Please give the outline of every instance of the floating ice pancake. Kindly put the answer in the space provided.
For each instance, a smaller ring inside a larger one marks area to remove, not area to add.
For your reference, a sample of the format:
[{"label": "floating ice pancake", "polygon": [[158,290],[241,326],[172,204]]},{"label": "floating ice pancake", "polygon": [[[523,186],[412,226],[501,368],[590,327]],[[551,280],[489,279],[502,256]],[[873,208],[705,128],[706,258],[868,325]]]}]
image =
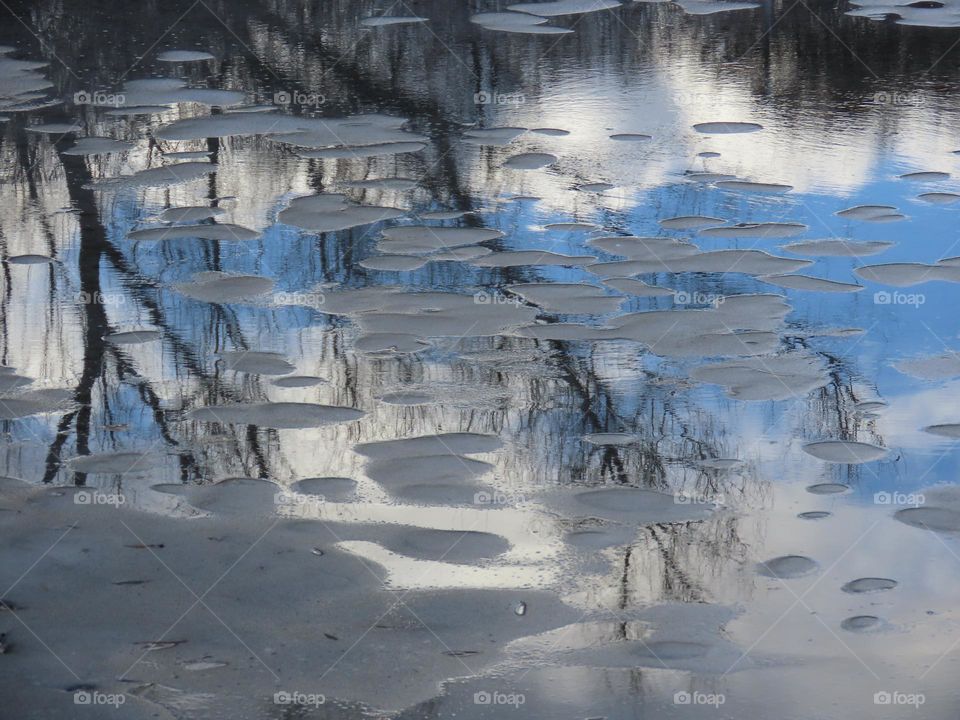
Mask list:
[{"label": "floating ice pancake", "polygon": [[887,448],[863,442],[836,440],[826,440],[807,443],[802,448],[806,453],[826,462],[848,464],[857,464],[871,462],[885,456],[890,452]]},{"label": "floating ice pancake", "polygon": [[315,478],[307,478],[293,483],[290,488],[298,493],[311,496],[322,496],[326,501],[341,502],[348,502],[353,500],[356,494],[357,483],[353,479],[342,477],[317,477]]},{"label": "floating ice pancake", "polygon": [[198,180],[217,172],[218,167],[215,163],[199,162],[187,162],[173,164],[142,170],[130,175],[102,179],[96,183],[97,187],[126,188],[153,187],[163,187]]},{"label": "floating ice pancake", "polygon": [[862,291],[864,287],[860,285],[830,280],[804,275],[771,275],[758,278],[762,281],[780,287],[790,289],[822,292],[849,293]]},{"label": "floating ice pancake", "polygon": [[48,264],[54,262],[54,258],[45,255],[33,254],[22,254],[8,257],[5,262],[15,265],[27,265]]},{"label": "floating ice pancake", "polygon": [[526,250],[524,251],[515,251],[495,252],[481,258],[473,260],[472,264],[482,267],[514,267],[530,265],[541,265],[566,266],[571,267],[588,265],[598,259],[593,256],[569,256],[546,251]]},{"label": "floating ice pancake", "polygon": [[478,227],[436,227],[421,225],[387,227],[382,231],[383,239],[378,246],[378,250],[399,254],[419,254],[471,245],[504,237],[500,230]]},{"label": "floating ice pancake", "polygon": [[941,380],[960,376],[960,354],[949,352],[943,354],[899,361],[892,365],[900,372],[918,378],[926,380]]},{"label": "floating ice pancake", "polygon": [[420,213],[421,218],[429,220],[436,220],[440,221],[457,219],[464,216],[468,211],[462,211],[454,210],[452,211],[435,211]]},{"label": "floating ice pancake", "polygon": [[636,443],[639,439],[637,435],[625,433],[592,433],[583,436],[583,439],[589,443],[596,445],[609,446],[619,446],[617,447],[627,446]]},{"label": "floating ice pancake", "polygon": [[854,632],[866,632],[875,631],[881,628],[883,624],[880,618],[870,615],[859,615],[846,618],[841,623],[841,628],[847,631]]},{"label": "floating ice pancake", "polygon": [[406,178],[396,177],[394,178],[381,178],[356,181],[348,181],[343,183],[344,186],[349,187],[365,189],[379,189],[399,191],[405,191],[415,188],[418,184],[416,180]]},{"label": "floating ice pancake", "polygon": [[619,528],[613,527],[605,530],[580,530],[568,532],[564,537],[564,542],[576,549],[584,552],[591,553],[611,547],[622,546],[631,541],[632,537]]},{"label": "floating ice pancake", "polygon": [[697,153],[697,157],[706,158],[717,158],[721,157],[721,153],[712,151],[705,151]]},{"label": "floating ice pancake", "polygon": [[620,142],[645,142],[651,140],[652,136],[646,134],[634,133],[617,133],[609,136],[609,139]]},{"label": "floating ice pancake", "polygon": [[399,554],[419,559],[457,563],[469,563],[492,558],[507,551],[511,545],[503,538],[487,532],[405,527],[400,527],[384,544],[388,549]]},{"label": "floating ice pancake", "polygon": [[75,133],[81,131],[84,127],[79,123],[46,123],[45,124],[27,125],[25,131],[41,134],[56,135],[63,135]]},{"label": "floating ice pancake", "polygon": [[566,232],[581,231],[589,231],[599,229],[599,226],[590,223],[572,222],[560,222],[558,223],[551,223],[544,226],[545,230]]},{"label": "floating ice pancake", "polygon": [[[697,272],[728,273],[733,272],[751,275],[761,275],[784,274],[794,272],[813,263],[808,260],[798,260],[776,256],[759,250],[736,250],[731,249],[705,252],[676,260],[666,262],[671,272]],[[653,267],[650,271],[662,271],[662,269]]]},{"label": "floating ice pancake", "polygon": [[722,189],[752,193],[779,194],[783,194],[793,190],[793,186],[781,184],[755,182],[736,180],[724,180],[716,182],[716,186]]},{"label": "floating ice pancake", "polygon": [[295,198],[290,202],[288,207],[278,213],[277,221],[313,232],[333,232],[400,217],[406,213],[399,208],[357,205],[347,202],[346,196],[339,194],[319,194],[317,195]]},{"label": "floating ice pancake", "polygon": [[928,265],[920,263],[890,263],[886,264],[864,266],[854,269],[855,274],[866,280],[899,287],[906,287],[936,280],[942,280],[960,282],[960,276],[955,269],[947,265]]},{"label": "floating ice pancake", "polygon": [[528,132],[551,137],[564,137],[570,135],[570,131],[557,128],[550,128],[544,127],[542,128],[533,128]]},{"label": "floating ice pancake", "polygon": [[[731,134],[755,132],[763,129],[762,125],[750,122],[706,122],[696,124],[692,127],[698,132],[706,134]],[[722,8],[726,3],[715,3]]]},{"label": "floating ice pancake", "polygon": [[611,487],[573,493],[559,492],[553,496],[547,495],[544,500],[565,515],[577,517],[597,517],[603,519],[642,525],[662,523],[682,522],[707,518],[713,511],[713,504],[678,502],[674,495],[626,487]]},{"label": "floating ice pancake", "polygon": [[950,178],[950,173],[937,171],[923,171],[905,174],[900,176],[900,179],[905,180],[919,182],[929,182],[946,180]]},{"label": "floating ice pancake", "polygon": [[876,400],[871,401],[864,401],[856,403],[855,408],[858,412],[873,413],[884,409],[888,407],[887,402]]},{"label": "floating ice pancake", "polygon": [[895,580],[884,578],[868,577],[853,580],[843,585],[841,588],[844,592],[855,594],[872,593],[894,589],[899,584]]},{"label": "floating ice pancake", "polygon": [[546,2],[526,3],[508,5],[507,9],[511,11],[526,13],[548,17],[594,12],[618,7],[622,4],[617,0],[555,0]]},{"label": "floating ice pancake", "polygon": [[697,172],[689,171],[684,174],[684,178],[693,182],[706,183],[711,183],[719,181],[735,180],[736,176],[728,174],[709,172]]},{"label": "floating ice pancake", "polygon": [[371,332],[358,337],[354,344],[354,349],[360,352],[370,354],[411,354],[421,352],[431,347],[430,343],[422,337],[413,334],[393,332]]},{"label": "floating ice pancake", "polygon": [[298,155],[302,158],[309,159],[363,159],[399,154],[418,152],[426,147],[426,143],[418,142],[402,141],[404,142],[381,143],[359,146],[349,146],[345,147],[298,151]]},{"label": "floating ice pancake", "polygon": [[457,455],[443,454],[369,460],[365,467],[365,475],[393,493],[397,488],[415,484],[446,484],[471,483],[492,471],[494,466],[489,463]]},{"label": "floating ice pancake", "polygon": [[510,157],[503,163],[503,167],[512,169],[525,170],[533,170],[545,167],[557,161],[558,158],[554,155],[546,153],[522,153]]},{"label": "floating ice pancake", "polygon": [[358,265],[367,269],[381,271],[412,271],[420,268],[427,264],[427,260],[423,258],[406,255],[379,255],[366,258],[358,262]]},{"label": "floating ice pancake", "polygon": [[502,446],[502,442],[497,436],[465,432],[455,432],[435,435],[427,435],[393,440],[362,443],[354,446],[354,452],[371,459],[391,459],[448,454],[455,455],[466,455],[488,453],[498,450]]},{"label": "floating ice pancake", "polygon": [[926,193],[919,195],[917,199],[933,204],[942,205],[949,205],[960,202],[960,194],[944,192],[935,192],[931,193]]},{"label": "floating ice pancake", "polygon": [[136,146],[133,143],[116,140],[106,137],[86,137],[78,139],[74,146],[62,152],[66,155],[90,156],[114,153],[125,152],[130,150]]},{"label": "floating ice pancake", "polygon": [[745,2],[739,2],[727,0],[672,0],[683,9],[685,13],[693,15],[709,15],[724,12],[740,10],[749,10],[761,7],[759,3]]},{"label": "floating ice pancake", "polygon": [[603,281],[603,284],[619,292],[621,292],[639,297],[661,297],[674,295],[675,291],[671,289],[647,284],[642,281],[630,278],[611,278]]},{"label": "floating ice pancake", "polygon": [[128,239],[136,241],[157,241],[187,238],[222,241],[248,241],[260,238],[260,234],[253,230],[241,226],[228,223],[214,224],[183,225],[146,228],[132,231],[128,235]]},{"label": "floating ice pancake", "polygon": [[376,399],[387,404],[409,406],[421,405],[433,402],[436,399],[431,395],[427,393],[412,391],[400,391],[383,394]]},{"label": "floating ice pancake", "polygon": [[110,334],[105,337],[106,340],[114,344],[123,345],[129,345],[140,344],[152,341],[162,337],[162,332],[155,330],[133,330],[131,331],[119,332]]},{"label": "floating ice pancake", "polygon": [[858,242],[843,240],[825,239],[822,240],[799,241],[782,246],[783,250],[796,254],[817,257],[864,257],[879,254],[893,247],[895,243],[882,241]]},{"label": "floating ice pancake", "polygon": [[819,564],[810,558],[798,555],[784,555],[757,564],[756,569],[759,574],[768,577],[780,579],[789,579],[807,576],[819,570]]},{"label": "floating ice pancake", "polygon": [[767,358],[749,358],[706,365],[691,371],[691,377],[698,381],[726,386],[729,397],[747,401],[801,399],[814,389],[827,385],[829,381],[826,367],[818,356],[795,352]]},{"label": "floating ice pancake", "polygon": [[268,403],[237,403],[196,408],[187,413],[188,419],[197,421],[230,425],[252,425],[268,428],[285,429],[308,428],[337,423],[351,422],[363,417],[365,413],[352,408],[306,403],[280,402]]},{"label": "floating ice pancake", "polygon": [[185,207],[178,207],[168,208],[159,214],[158,219],[165,222],[190,222],[208,219],[225,214],[226,211],[221,208],[216,207],[198,206],[187,206]]},{"label": "floating ice pancake", "polygon": [[187,50],[171,50],[162,52],[157,56],[157,60],[163,62],[179,63],[184,62],[197,62],[215,59],[211,53],[205,51]]},{"label": "floating ice pancake", "polygon": [[744,461],[734,458],[710,458],[708,459],[700,460],[695,463],[697,466],[705,469],[717,471],[723,471],[735,469],[744,465]]},{"label": "floating ice pancake", "polygon": [[787,238],[802,234],[808,229],[806,225],[798,223],[784,223],[772,222],[770,223],[760,223],[738,224],[725,226],[709,227],[699,230],[699,234],[705,237],[730,238]]},{"label": "floating ice pancake", "polygon": [[538,310],[513,303],[490,303],[471,295],[432,292],[393,295],[391,306],[385,311],[373,311],[359,315],[357,321],[363,331],[370,333],[403,333],[420,337],[479,337],[504,334],[534,320]]},{"label": "floating ice pancake", "polygon": [[658,221],[661,226],[667,229],[679,230],[694,229],[716,225],[725,222],[724,219],[707,216],[678,216]]},{"label": "floating ice pancake", "polygon": [[361,153],[362,147],[408,143],[422,145],[429,138],[402,130],[406,119],[386,115],[366,114],[337,118],[315,118],[273,113],[233,113],[183,119],[158,129],[154,134],[160,140],[198,140],[215,137],[265,135],[272,141],[310,148],[327,148],[346,152],[352,148]]},{"label": "floating ice pancake", "polygon": [[403,24],[414,24],[427,22],[428,18],[416,16],[378,16],[376,17],[370,17],[362,19],[360,24],[367,27],[379,27]]},{"label": "floating ice pancake", "polygon": [[122,474],[145,471],[155,468],[158,460],[157,456],[152,456],[146,452],[106,452],[75,457],[68,460],[67,464],[71,470],[81,473],[94,474]]},{"label": "floating ice pancake", "polygon": [[[0,373],[0,392],[8,392],[32,383],[33,379],[26,376],[19,375],[11,371],[9,372]],[[5,402],[5,399],[0,399],[0,402]]]},{"label": "floating ice pancake", "polygon": [[820,483],[811,485],[806,488],[807,492],[814,494],[821,495],[842,494],[850,491],[850,486],[840,483]]},{"label": "floating ice pancake", "polygon": [[825,511],[807,511],[805,512],[801,512],[796,516],[800,519],[809,520],[817,520],[824,519],[831,516],[832,513]]},{"label": "floating ice pancake", "polygon": [[896,519],[908,525],[928,530],[943,532],[960,532],[960,512],[949,508],[927,505],[920,507],[912,507],[899,510],[893,515]]},{"label": "floating ice pancake", "polygon": [[[593,238],[587,241],[587,245],[611,254],[623,256],[635,261],[653,261],[659,263],[693,256],[699,254],[699,248],[695,245],[670,238],[657,237],[611,236],[605,237]],[[612,263],[601,263],[605,270],[611,268]],[[667,267],[662,265],[655,271],[661,271]],[[634,274],[627,270],[625,274]]]},{"label": "floating ice pancake", "polygon": [[576,190],[586,192],[592,192],[601,193],[616,187],[615,185],[604,182],[595,182],[591,183],[587,183],[576,186]]},{"label": "floating ice pancake", "polygon": [[882,217],[896,214],[897,210],[896,206],[882,205],[858,205],[836,212],[837,216],[860,220],[871,220],[878,217]]},{"label": "floating ice pancake", "polygon": [[432,262],[448,261],[453,262],[470,261],[491,254],[493,251],[485,247],[469,246],[465,246],[441,251],[431,254],[428,259]]},{"label": "floating ice pancake", "polygon": [[189,297],[206,302],[215,303],[223,303],[249,301],[262,297],[271,291],[273,287],[273,281],[264,277],[248,275],[233,275],[217,272],[205,272],[195,275],[191,281],[174,285],[177,291]]},{"label": "floating ice pancake", "polygon": [[73,399],[72,391],[61,389],[42,389],[18,395],[14,397],[0,397],[0,420],[11,420],[63,410]]},{"label": "floating ice pancake", "polygon": [[264,479],[241,477],[230,477],[208,484],[201,485],[163,484],[152,486],[151,490],[183,498],[193,507],[214,513],[238,514],[245,518],[274,513],[276,506],[276,496],[281,490],[274,482]]},{"label": "floating ice pancake", "polygon": [[464,143],[475,145],[505,146],[525,133],[528,129],[519,127],[495,127],[493,128],[473,129],[469,130],[464,133]]},{"label": "floating ice pancake", "polygon": [[171,111],[171,107],[166,105],[152,105],[130,106],[126,105],[124,106],[106,110],[104,114],[110,116],[120,116],[155,115],[165,113]]},{"label": "floating ice pancake", "polygon": [[220,356],[228,369],[238,372],[267,375],[285,375],[295,370],[295,366],[278,353],[257,351],[232,351],[221,353]]},{"label": "floating ice pancake", "polygon": [[477,24],[486,29],[506,32],[538,34],[564,34],[574,32],[569,29],[560,27],[545,25],[548,19],[545,17],[516,12],[485,12],[473,15],[469,18],[471,22]]},{"label": "floating ice pancake", "polygon": [[186,81],[172,78],[147,78],[127,82],[119,92],[124,98],[124,106],[159,106],[177,103],[194,103],[210,106],[226,107],[240,105],[247,100],[244,92],[202,88],[188,88]]},{"label": "floating ice pancake", "polygon": [[297,375],[278,378],[272,381],[273,386],[288,388],[298,388],[311,387],[319,384],[323,384],[328,381],[323,378],[315,376]]},{"label": "floating ice pancake", "polygon": [[953,423],[951,424],[940,424],[927,426],[923,428],[924,432],[943,437],[954,439],[960,439],[960,423]]},{"label": "floating ice pancake", "polygon": [[594,285],[575,283],[524,283],[505,286],[507,289],[528,301],[541,307],[546,310],[569,314],[604,314],[616,311],[623,302],[623,298],[610,296],[603,293],[602,289]]},{"label": "floating ice pancake", "polygon": [[611,339],[615,339],[610,328],[599,328],[573,323],[549,323],[545,324],[530,325],[519,328],[515,333],[521,337],[532,338],[540,340],[576,341],[591,341]]},{"label": "floating ice pancake", "polygon": [[960,27],[960,19],[949,1],[941,2],[934,0],[916,2],[904,4],[890,5],[888,0],[859,0],[851,5],[858,9],[847,11],[846,15],[865,17],[880,21],[889,21],[892,16],[896,18],[896,23],[901,25],[925,27],[950,28]]}]

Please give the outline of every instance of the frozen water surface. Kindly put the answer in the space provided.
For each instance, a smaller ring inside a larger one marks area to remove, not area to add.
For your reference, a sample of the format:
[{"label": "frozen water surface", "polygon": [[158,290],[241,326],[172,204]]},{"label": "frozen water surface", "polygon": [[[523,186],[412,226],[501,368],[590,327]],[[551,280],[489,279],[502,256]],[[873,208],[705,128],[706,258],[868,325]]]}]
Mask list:
[{"label": "frozen water surface", "polygon": [[15,0],[0,7],[0,533],[0,696],[10,717],[176,719],[384,718],[414,720],[509,718],[854,718],[955,720],[959,703],[960,535],[960,349],[955,309],[960,288],[958,2],[753,3],[728,0],[356,3],[226,0],[213,4]]}]

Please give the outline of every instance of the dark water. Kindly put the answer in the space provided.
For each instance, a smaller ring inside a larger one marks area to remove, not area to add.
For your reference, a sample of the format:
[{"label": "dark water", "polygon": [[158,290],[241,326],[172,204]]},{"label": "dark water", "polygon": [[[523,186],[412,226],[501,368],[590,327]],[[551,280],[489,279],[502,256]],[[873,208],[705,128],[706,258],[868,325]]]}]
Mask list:
[{"label": "dark water", "polygon": [[[471,16],[507,9],[477,2],[200,2],[11,3],[1,10],[6,59],[46,62],[42,68],[0,63],[0,252],[3,256],[0,419],[4,484],[2,583],[9,584],[4,689],[22,717],[575,717],[955,717],[960,498],[953,488],[958,467],[956,282],[960,282],[960,166],[957,6],[907,9],[897,16],[851,17],[853,6],[791,1],[699,15],[699,4],[641,3],[548,19],[573,33],[536,35],[483,28]],[[299,217],[294,197],[344,193]],[[369,28],[363,18],[416,15],[427,21]],[[841,589],[859,577],[896,580],[866,593]],[[94,155],[71,154],[81,137],[110,138]],[[709,122],[757,124],[747,133],[693,127]],[[210,53],[182,63],[159,59],[170,49]],[[212,582],[209,603],[175,621]],[[546,153],[543,168],[521,169],[527,153]],[[77,702],[77,689],[123,700]],[[182,219],[161,212],[185,206],[207,209]],[[441,434],[420,444],[361,445]],[[146,650],[137,642],[182,640],[183,644]],[[499,140],[477,130],[517,128]],[[688,226],[661,220],[706,216]]]}]

